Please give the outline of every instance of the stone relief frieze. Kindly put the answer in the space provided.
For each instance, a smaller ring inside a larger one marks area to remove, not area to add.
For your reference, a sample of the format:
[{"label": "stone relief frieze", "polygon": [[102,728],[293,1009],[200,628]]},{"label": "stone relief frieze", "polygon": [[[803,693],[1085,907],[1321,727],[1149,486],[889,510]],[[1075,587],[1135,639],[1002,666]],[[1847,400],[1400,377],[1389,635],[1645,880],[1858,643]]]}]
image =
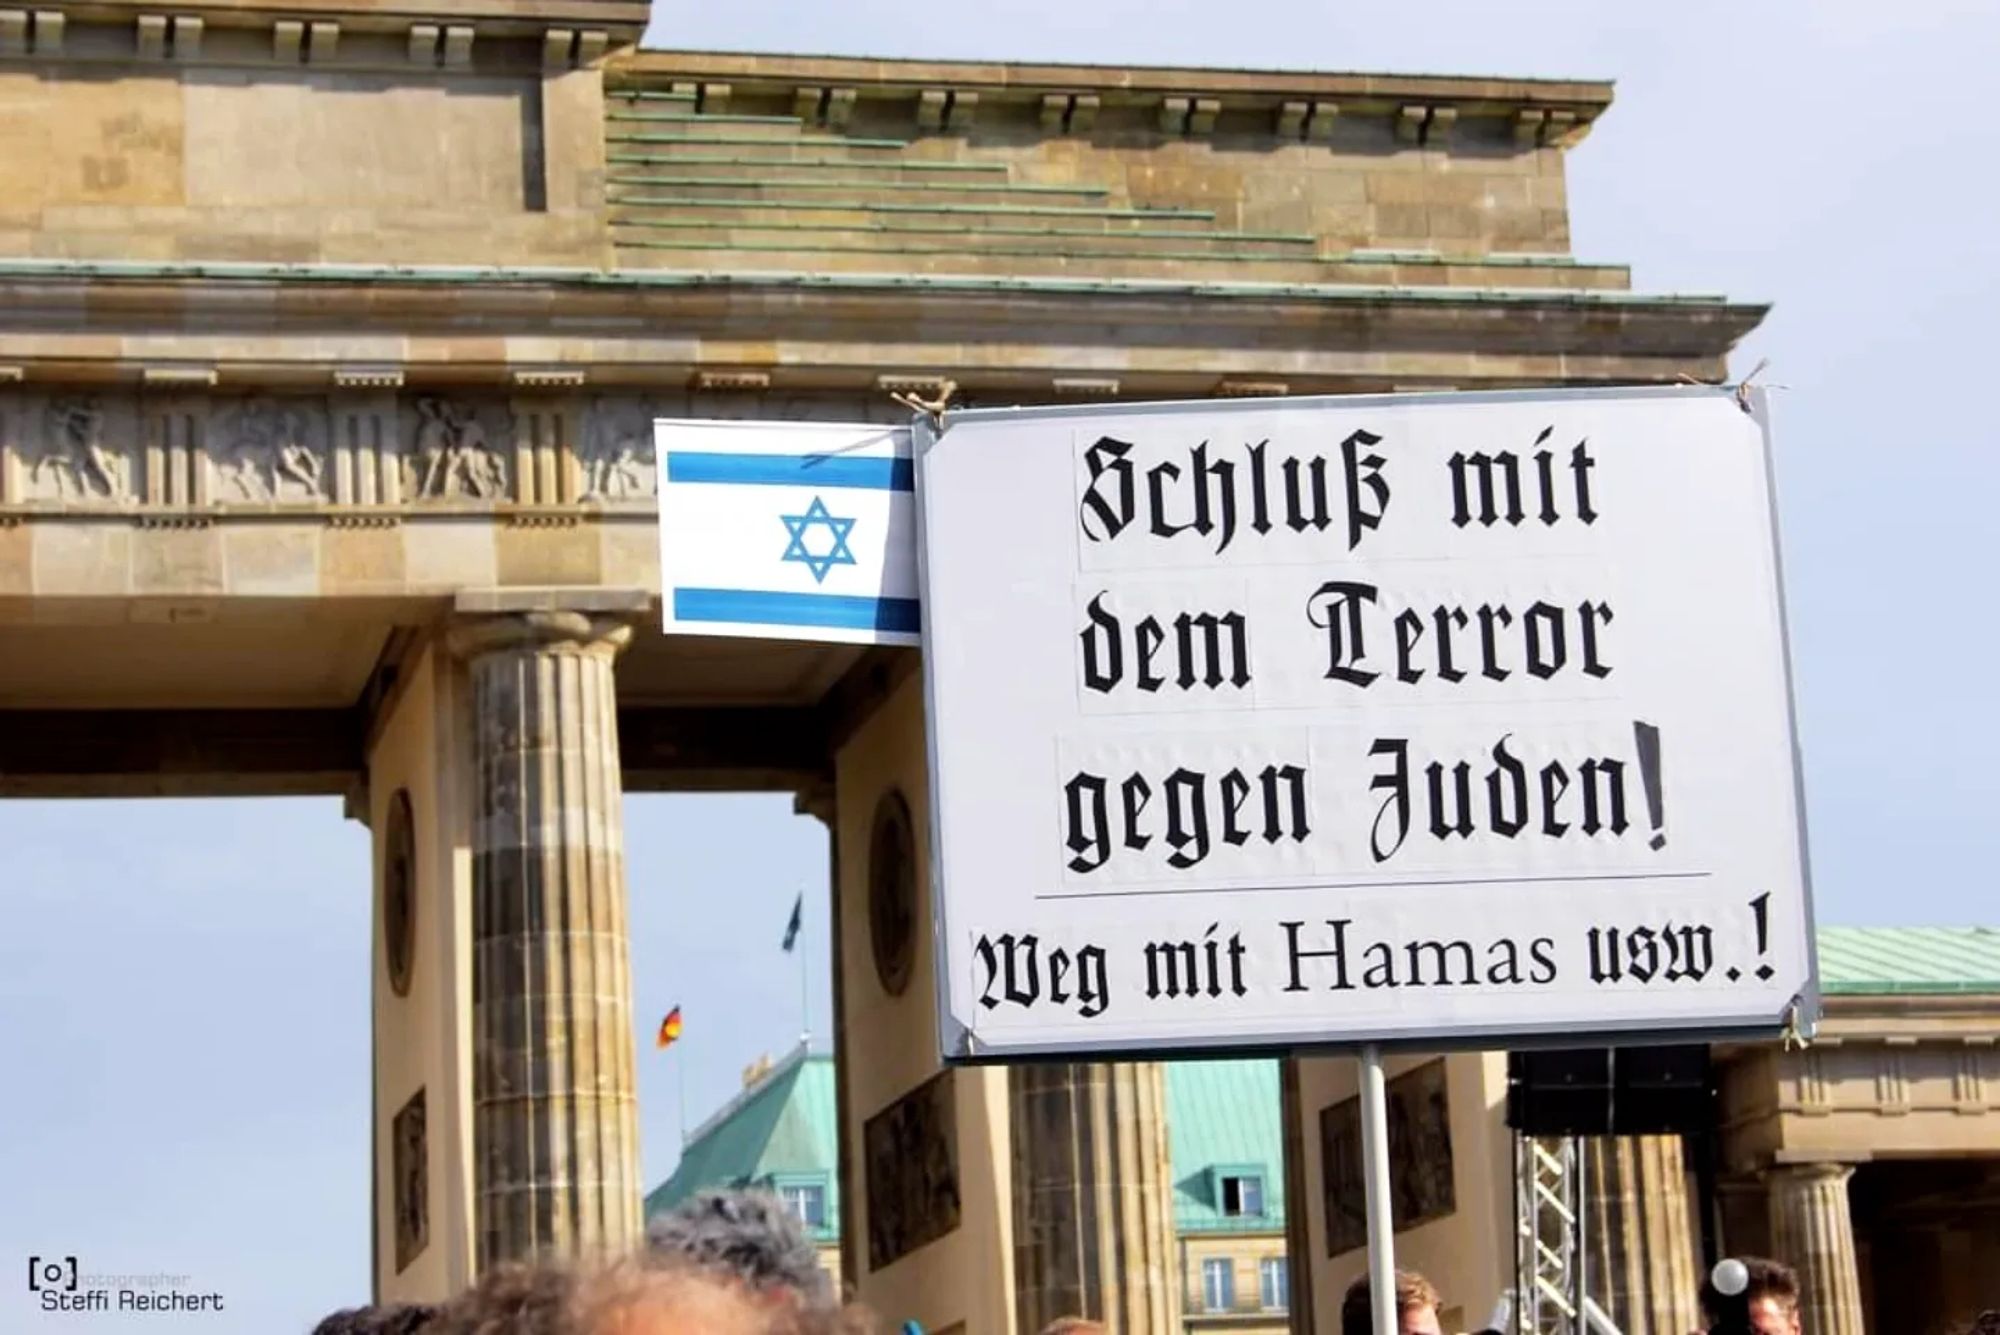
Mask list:
[{"label": "stone relief frieze", "polygon": [[419,500],[481,499],[498,500],[507,496],[508,475],[506,451],[511,443],[511,423],[503,408],[438,396],[418,396],[409,408],[414,422],[407,459],[406,487],[409,495]]},{"label": "stone relief frieze", "polygon": [[229,501],[318,503],[330,498],[326,452],[326,409],[319,400],[281,400],[258,398],[224,405],[216,412],[215,469],[221,484],[218,500]]},{"label": "stone relief frieze", "polygon": [[[130,392],[45,393],[0,391],[0,411],[11,413],[12,433],[0,432],[0,448],[12,456],[6,503],[228,508],[277,505],[355,507],[504,504],[517,500],[514,477],[517,442],[547,441],[516,420],[514,399],[502,392],[394,393],[368,395],[186,394],[158,402]],[[909,412],[880,395],[817,395],[689,391],[654,395],[601,393],[569,401],[568,448],[573,453],[578,502],[588,505],[641,504],[656,495],[660,470],[652,433],[656,417],[902,423]],[[176,470],[173,483],[147,475],[154,466]],[[198,489],[184,487],[190,467],[208,480]],[[146,446],[170,441],[167,458],[153,459]],[[170,457],[189,448],[198,452],[192,461]],[[171,414],[147,427],[153,414]]]},{"label": "stone relief frieze", "polygon": [[110,433],[111,413],[102,397],[86,395],[54,398],[48,402],[28,447],[27,485],[30,498],[52,500],[121,500],[133,495],[130,434],[118,445]]},{"label": "stone relief frieze", "polygon": [[657,466],[653,436],[654,406],[643,400],[599,398],[591,403],[580,437],[581,500],[611,502],[645,498],[657,493]]}]

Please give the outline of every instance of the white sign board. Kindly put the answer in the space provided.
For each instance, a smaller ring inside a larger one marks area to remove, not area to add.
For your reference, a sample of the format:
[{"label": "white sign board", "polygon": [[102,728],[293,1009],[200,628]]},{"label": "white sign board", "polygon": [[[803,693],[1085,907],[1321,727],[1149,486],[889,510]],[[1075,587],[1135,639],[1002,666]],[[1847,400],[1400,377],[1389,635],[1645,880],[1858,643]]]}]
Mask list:
[{"label": "white sign board", "polygon": [[1763,401],[1690,389],[1437,395],[953,414],[937,438],[918,428],[935,874],[945,1051],[959,1057],[1421,1040],[1430,1044],[1777,1028],[1795,1002],[1808,1025],[1818,1009]]},{"label": "white sign board", "polygon": [[879,644],[916,644],[919,632],[912,460],[909,428],[754,421],[661,421],[654,423],[659,475],[664,622],[667,632]]}]

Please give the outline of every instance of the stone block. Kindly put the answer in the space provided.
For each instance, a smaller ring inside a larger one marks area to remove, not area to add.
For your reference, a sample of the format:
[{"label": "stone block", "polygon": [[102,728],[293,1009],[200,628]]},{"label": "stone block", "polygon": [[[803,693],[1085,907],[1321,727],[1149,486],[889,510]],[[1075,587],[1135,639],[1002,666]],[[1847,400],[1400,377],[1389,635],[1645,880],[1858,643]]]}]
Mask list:
[{"label": "stone block", "polygon": [[391,525],[364,527],[332,525],[320,531],[320,582],[323,595],[402,593],[405,589],[403,542],[400,528]]},{"label": "stone block", "polygon": [[142,60],[155,60],[165,57],[168,32],[168,17],[163,15],[141,14],[136,19],[136,52]]},{"label": "stone block", "polygon": [[132,539],[134,531],[128,519],[116,518],[102,520],[39,522],[24,527],[33,537],[34,593],[38,596],[97,596],[129,594],[132,589]]},{"label": "stone block", "polygon": [[1425,233],[1433,237],[1459,239],[1480,237],[1486,234],[1487,228],[1483,211],[1475,207],[1463,205],[1431,205],[1425,211]]},{"label": "stone block", "polygon": [[917,108],[917,123],[920,131],[937,132],[943,130],[950,93],[941,89],[926,89],[919,93]]},{"label": "stone block", "polygon": [[601,572],[601,550],[593,535],[574,524],[552,527],[514,525],[503,526],[494,535],[497,581],[502,586],[596,585]]},{"label": "stone block", "polygon": [[27,524],[17,524],[0,521],[0,597],[29,595],[35,592],[35,528]]},{"label": "stone block", "polygon": [[131,545],[132,592],[139,595],[174,595],[217,594],[225,591],[221,531],[210,524],[193,527],[139,527],[133,530]]},{"label": "stone block", "polygon": [[1419,238],[1426,238],[1430,235],[1428,209],[1421,205],[1377,205],[1372,208],[1371,237],[1385,241]]},{"label": "stone block", "polygon": [[853,88],[833,88],[828,91],[825,109],[825,122],[829,128],[837,130],[845,129],[853,115],[858,98],[857,90]]},{"label": "stone block", "polygon": [[606,584],[658,591],[662,585],[657,519],[652,512],[631,516],[604,516],[595,527],[600,551],[600,574]]},{"label": "stone block", "polygon": [[485,514],[469,514],[462,516],[412,518],[401,527],[404,557],[403,572],[407,587],[413,590],[437,591],[490,586],[496,582],[495,521]]},{"label": "stone block", "polygon": [[306,597],[320,593],[319,560],[321,549],[321,524],[313,521],[289,523],[264,522],[223,524],[224,584],[231,596]]}]

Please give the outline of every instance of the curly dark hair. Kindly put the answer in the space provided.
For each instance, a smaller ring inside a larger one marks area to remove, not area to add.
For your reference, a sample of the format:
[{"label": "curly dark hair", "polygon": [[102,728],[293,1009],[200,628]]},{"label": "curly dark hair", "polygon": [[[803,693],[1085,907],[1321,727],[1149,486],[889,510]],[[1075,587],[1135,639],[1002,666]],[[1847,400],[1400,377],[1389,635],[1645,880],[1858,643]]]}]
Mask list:
[{"label": "curly dark hair", "polygon": [[423,1335],[566,1335],[572,1326],[570,1308],[577,1281],[576,1271],[566,1266],[511,1263],[495,1266],[482,1273],[474,1285],[443,1306],[434,1324],[426,1329]]},{"label": "curly dark hair", "polygon": [[388,1304],[346,1309],[329,1314],[315,1326],[312,1335],[417,1335],[421,1332],[428,1332],[441,1309],[433,1304]]},{"label": "curly dark hair", "polygon": [[834,1308],[838,1298],[799,1219],[778,1197],[767,1192],[743,1190],[700,1191],[678,1207],[651,1219],[647,1232],[649,1250],[662,1257],[675,1258],[725,1273],[754,1289],[784,1291],[806,1308],[821,1310]]}]

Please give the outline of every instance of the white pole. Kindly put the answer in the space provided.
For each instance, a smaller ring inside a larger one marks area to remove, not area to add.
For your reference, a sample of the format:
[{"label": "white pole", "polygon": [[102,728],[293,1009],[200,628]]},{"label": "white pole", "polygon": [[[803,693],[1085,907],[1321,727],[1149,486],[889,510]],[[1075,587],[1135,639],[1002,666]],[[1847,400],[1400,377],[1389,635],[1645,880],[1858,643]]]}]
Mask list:
[{"label": "white pole", "polygon": [[1369,1282],[1373,1316],[1373,1335],[1398,1335],[1400,1323],[1396,1299],[1385,1083],[1379,1047],[1372,1044],[1362,1046],[1359,1059],[1362,1155],[1365,1189]]},{"label": "white pole", "polygon": [[793,945],[799,957],[800,976],[801,1022],[800,1044],[809,1048],[811,1036],[809,1002],[810,995],[807,950],[803,935],[803,905],[804,893],[801,889],[798,901],[801,907],[801,927],[799,936]]}]

